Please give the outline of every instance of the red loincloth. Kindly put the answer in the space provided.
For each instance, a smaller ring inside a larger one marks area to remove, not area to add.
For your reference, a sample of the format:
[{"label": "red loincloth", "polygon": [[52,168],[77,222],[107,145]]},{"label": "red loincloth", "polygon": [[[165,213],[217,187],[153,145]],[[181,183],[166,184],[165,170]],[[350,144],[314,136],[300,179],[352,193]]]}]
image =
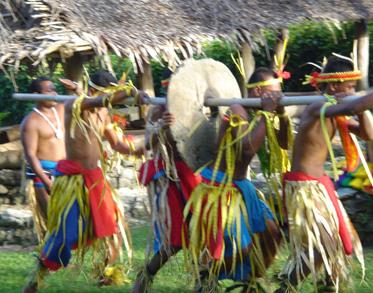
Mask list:
[{"label": "red loincloth", "polygon": [[[183,211],[193,189],[199,184],[201,180],[200,176],[196,176],[191,169],[187,166],[185,162],[178,160],[175,163],[179,179],[178,184],[170,179],[167,194],[167,200],[170,211],[171,220],[170,235],[170,244],[175,247],[182,247],[182,229],[186,242],[187,228],[185,221],[184,223],[183,215]],[[153,159],[146,162],[141,166],[139,173],[140,182],[145,186],[158,177],[165,176],[164,171],[164,165],[162,161]]]},{"label": "red loincloth", "polygon": [[90,206],[93,223],[94,235],[98,238],[111,236],[117,233],[117,222],[118,208],[113,200],[110,187],[103,174],[101,169],[98,167],[94,169],[85,169],[77,162],[69,160],[61,160],[56,167],[56,171],[65,175],[76,175],[80,174],[83,175],[85,185],[89,192],[89,196]]}]

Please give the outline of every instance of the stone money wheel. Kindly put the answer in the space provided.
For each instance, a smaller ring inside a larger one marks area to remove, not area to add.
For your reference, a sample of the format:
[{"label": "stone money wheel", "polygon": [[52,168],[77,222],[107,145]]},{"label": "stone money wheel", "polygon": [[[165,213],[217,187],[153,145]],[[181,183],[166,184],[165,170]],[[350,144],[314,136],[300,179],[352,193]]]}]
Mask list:
[{"label": "stone money wheel", "polygon": [[195,171],[213,159],[217,144],[217,140],[219,125],[222,117],[226,111],[228,107],[205,107],[204,102],[209,98],[218,98],[222,99],[235,98],[241,98],[241,92],[238,84],[235,78],[229,69],[222,63],[211,59],[193,60],[191,59],[184,62],[171,77],[167,95],[167,101],[168,111],[175,115],[176,122],[171,128],[172,133],[177,143],[177,148],[188,166]]}]

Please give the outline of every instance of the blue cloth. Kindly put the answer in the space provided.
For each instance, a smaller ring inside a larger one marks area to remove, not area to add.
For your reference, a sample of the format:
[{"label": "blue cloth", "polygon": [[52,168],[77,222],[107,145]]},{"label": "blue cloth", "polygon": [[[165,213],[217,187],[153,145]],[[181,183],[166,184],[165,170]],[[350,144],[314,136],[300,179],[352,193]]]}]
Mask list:
[{"label": "blue cloth", "polygon": [[[259,199],[254,186],[249,180],[246,179],[242,180],[234,180],[233,182],[242,194],[245,204],[248,217],[249,227],[246,226],[243,214],[241,214],[241,245],[242,249],[247,248],[252,244],[252,234],[257,233],[264,232],[266,228],[266,220],[274,220],[273,214],[267,205],[263,201]],[[251,268],[249,260],[241,263],[238,256],[237,260],[237,264],[233,274],[229,274],[228,272],[221,272],[218,279],[231,279],[236,281],[243,280],[247,280],[248,275],[251,273]],[[233,253],[233,245],[228,233],[228,228],[224,232],[224,240],[225,246],[224,257],[232,257]],[[202,169],[201,176],[207,180],[212,180],[213,175],[213,171],[210,167]],[[224,179],[225,173],[221,171],[218,171],[214,182],[221,183]],[[236,227],[234,226],[231,232],[234,239],[235,237]]]},{"label": "blue cloth", "polygon": [[[80,212],[77,200],[75,201],[72,206],[67,215],[64,225],[61,224],[60,228],[57,232],[53,232],[47,240],[42,250],[42,256],[46,258],[45,262],[48,268],[54,270],[58,269],[61,265],[65,267],[67,266],[71,258],[71,252],[78,242],[79,221],[78,223]],[[66,211],[64,212],[63,217],[64,219]],[[85,226],[83,222],[83,231]]]},{"label": "blue cloth", "polygon": [[[57,270],[62,266],[66,267],[68,265],[72,255],[71,251],[77,246],[79,239],[79,226],[80,210],[79,205],[76,199],[66,215],[66,211],[63,212],[61,219],[66,218],[65,222],[62,222],[57,232],[55,231],[47,237],[47,239],[41,253],[43,260],[44,265],[51,270]],[[54,171],[53,175],[57,177],[60,176],[67,176],[63,173],[55,170]],[[86,222],[82,218],[82,232],[84,232],[86,227]]]},{"label": "blue cloth", "polygon": [[[40,163],[43,169],[45,174],[50,177],[52,177],[54,174],[55,169],[57,165],[57,162],[53,161],[45,160],[40,160]],[[43,188],[45,188],[45,186],[43,182],[41,182],[40,178],[36,175],[34,171],[28,163],[26,166],[26,178],[35,180],[34,181],[34,187]]]},{"label": "blue cloth", "polygon": [[[154,229],[154,233],[153,250],[154,254],[157,254],[159,252],[162,245],[162,240],[158,225],[157,223],[153,223]],[[155,181],[159,179],[164,176],[165,176],[165,171],[163,170],[159,170],[153,177],[153,181]],[[156,205],[157,211],[159,208],[159,193],[161,192],[160,190],[156,190]],[[155,188],[158,189],[160,188]]]}]

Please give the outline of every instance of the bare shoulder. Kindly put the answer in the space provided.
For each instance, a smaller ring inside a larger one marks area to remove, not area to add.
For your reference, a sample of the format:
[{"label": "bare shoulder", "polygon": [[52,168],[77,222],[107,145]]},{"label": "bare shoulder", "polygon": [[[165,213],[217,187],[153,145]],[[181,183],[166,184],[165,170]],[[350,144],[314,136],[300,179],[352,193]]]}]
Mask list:
[{"label": "bare shoulder", "polygon": [[65,108],[65,103],[58,103],[55,108],[56,108],[56,109],[59,113],[63,113]]},{"label": "bare shoulder", "polygon": [[29,131],[33,129],[38,129],[40,124],[40,119],[38,115],[33,111],[32,111],[22,120],[21,125],[20,127],[22,132],[25,131]]},{"label": "bare shoulder", "polygon": [[301,116],[302,119],[307,118],[315,118],[319,117],[319,114],[321,109],[324,104],[324,102],[316,102],[307,106],[304,110]]}]

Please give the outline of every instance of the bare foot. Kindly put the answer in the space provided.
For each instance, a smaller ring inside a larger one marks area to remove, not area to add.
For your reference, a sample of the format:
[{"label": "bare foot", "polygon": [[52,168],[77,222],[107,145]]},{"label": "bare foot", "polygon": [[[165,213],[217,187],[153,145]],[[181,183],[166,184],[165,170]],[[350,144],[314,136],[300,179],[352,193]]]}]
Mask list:
[{"label": "bare foot", "polygon": [[99,287],[106,286],[110,286],[114,283],[113,282],[112,280],[108,278],[103,277],[101,278],[100,279],[98,285]]}]

